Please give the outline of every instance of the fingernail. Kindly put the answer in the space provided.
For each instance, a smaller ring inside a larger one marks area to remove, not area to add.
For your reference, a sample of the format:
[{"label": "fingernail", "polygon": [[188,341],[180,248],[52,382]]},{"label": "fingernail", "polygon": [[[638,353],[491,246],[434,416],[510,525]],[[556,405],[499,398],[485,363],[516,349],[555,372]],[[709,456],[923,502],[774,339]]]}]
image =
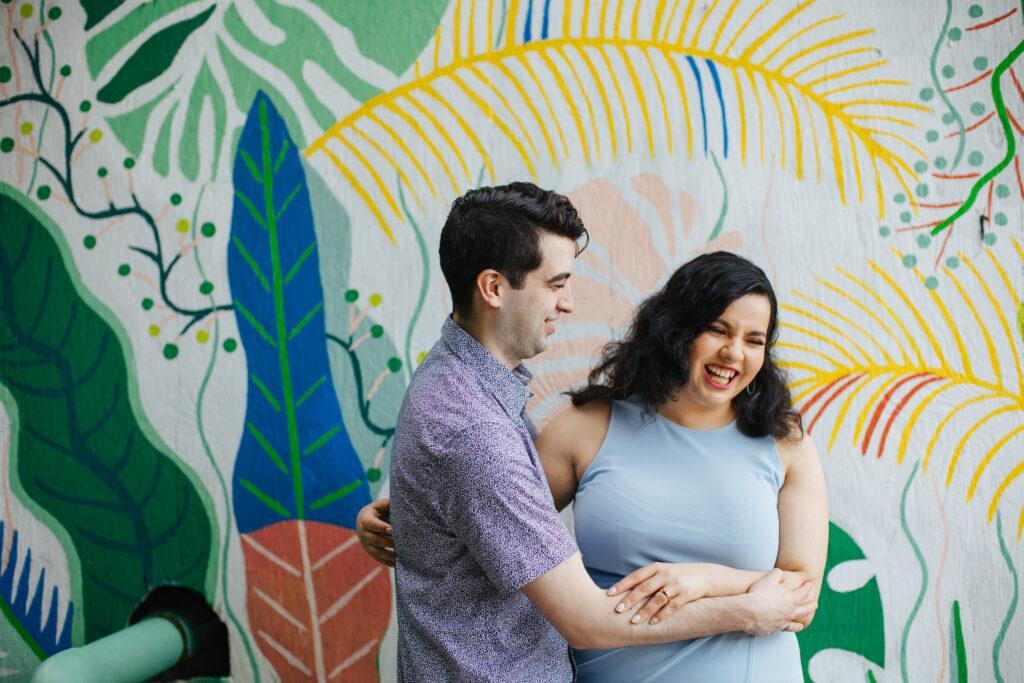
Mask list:
[{"label": "fingernail", "polygon": [[631,618],[631,622],[635,624],[636,623],[640,623],[641,619],[640,615],[635,615]]},{"label": "fingernail", "polygon": [[626,610],[625,605],[620,603],[615,607],[615,611],[619,613],[620,613]]},{"label": "fingernail", "polygon": [[658,623],[659,619],[657,617],[653,617],[650,621],[650,624],[653,625],[657,623]]},{"label": "fingernail", "polygon": [[613,586],[609,589],[608,589],[607,593],[609,596],[614,595],[617,593],[617,588]]}]

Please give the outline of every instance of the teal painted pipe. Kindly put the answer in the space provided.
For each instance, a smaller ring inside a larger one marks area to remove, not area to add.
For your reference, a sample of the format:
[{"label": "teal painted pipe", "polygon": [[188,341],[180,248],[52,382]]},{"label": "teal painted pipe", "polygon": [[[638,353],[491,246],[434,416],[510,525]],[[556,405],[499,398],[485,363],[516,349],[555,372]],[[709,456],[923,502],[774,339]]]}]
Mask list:
[{"label": "teal painted pipe", "polygon": [[153,615],[133,625],[83,646],[62,651],[45,660],[34,672],[29,683],[140,683],[175,665],[187,650],[186,633],[178,621],[159,615]]}]

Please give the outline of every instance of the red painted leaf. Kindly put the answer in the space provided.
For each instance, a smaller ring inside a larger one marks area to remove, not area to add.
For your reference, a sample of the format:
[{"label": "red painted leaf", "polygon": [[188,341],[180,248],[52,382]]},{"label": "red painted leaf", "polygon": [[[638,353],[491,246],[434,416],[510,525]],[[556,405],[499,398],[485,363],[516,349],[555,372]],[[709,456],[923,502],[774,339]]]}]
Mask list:
[{"label": "red painted leaf", "polygon": [[391,613],[391,586],[386,568],[377,563],[362,550],[354,531],[321,522],[291,520],[280,522],[242,536],[247,578],[247,603],[250,625],[261,650],[283,681],[335,681],[358,682],[378,680],[377,651]]}]

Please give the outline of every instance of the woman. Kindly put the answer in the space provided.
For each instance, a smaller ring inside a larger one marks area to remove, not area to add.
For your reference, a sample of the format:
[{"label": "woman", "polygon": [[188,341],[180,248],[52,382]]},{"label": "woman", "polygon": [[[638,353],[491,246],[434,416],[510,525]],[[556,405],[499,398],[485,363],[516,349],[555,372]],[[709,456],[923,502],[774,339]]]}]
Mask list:
[{"label": "woman", "polygon": [[[658,622],[692,599],[743,593],[774,566],[784,570],[790,588],[812,580],[816,602],[824,570],[828,523],[824,480],[815,447],[802,431],[782,375],[771,355],[777,328],[777,302],[770,283],[759,267],[734,254],[718,252],[698,257],[679,268],[662,289],[640,304],[625,339],[607,345],[585,388],[570,393],[573,404],[546,427],[535,443],[558,509],[574,500],[575,534],[587,569],[596,583],[623,597],[615,608],[622,613],[638,608],[631,622]],[[802,674],[795,633],[780,632],[768,637],[732,633],[665,645],[575,652],[582,683],[630,681],[800,681]],[[364,546],[376,559],[394,564],[383,522],[376,520],[359,533]]]},{"label": "woman", "polygon": [[[549,424],[535,443],[558,508],[573,500],[576,539],[593,580],[612,594],[627,591],[617,608],[622,612],[644,604],[632,618],[635,623],[664,619],[690,599],[742,593],[774,566],[786,570],[793,585],[812,580],[816,601],[824,571],[828,523],[824,480],[814,444],[803,433],[780,370],[770,354],[777,329],[777,302],[769,281],[758,267],[737,255],[721,252],[700,256],[677,270],[662,289],[640,304],[626,338],[608,345],[584,388],[570,393],[573,405]],[[734,633],[659,646],[576,652],[580,681],[798,681],[802,678],[798,646],[794,633],[780,632],[766,638]]]}]

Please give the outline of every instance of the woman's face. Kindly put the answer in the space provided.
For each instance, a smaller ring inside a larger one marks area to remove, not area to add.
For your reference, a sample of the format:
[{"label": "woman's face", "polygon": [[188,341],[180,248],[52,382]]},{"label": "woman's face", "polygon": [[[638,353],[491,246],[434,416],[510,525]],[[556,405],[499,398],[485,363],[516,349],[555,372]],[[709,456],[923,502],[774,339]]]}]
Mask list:
[{"label": "woman's face", "polygon": [[688,381],[678,396],[699,407],[731,411],[731,400],[752,381],[763,365],[771,312],[769,298],[759,294],[748,294],[733,301],[707,329],[696,337],[690,348]]}]

